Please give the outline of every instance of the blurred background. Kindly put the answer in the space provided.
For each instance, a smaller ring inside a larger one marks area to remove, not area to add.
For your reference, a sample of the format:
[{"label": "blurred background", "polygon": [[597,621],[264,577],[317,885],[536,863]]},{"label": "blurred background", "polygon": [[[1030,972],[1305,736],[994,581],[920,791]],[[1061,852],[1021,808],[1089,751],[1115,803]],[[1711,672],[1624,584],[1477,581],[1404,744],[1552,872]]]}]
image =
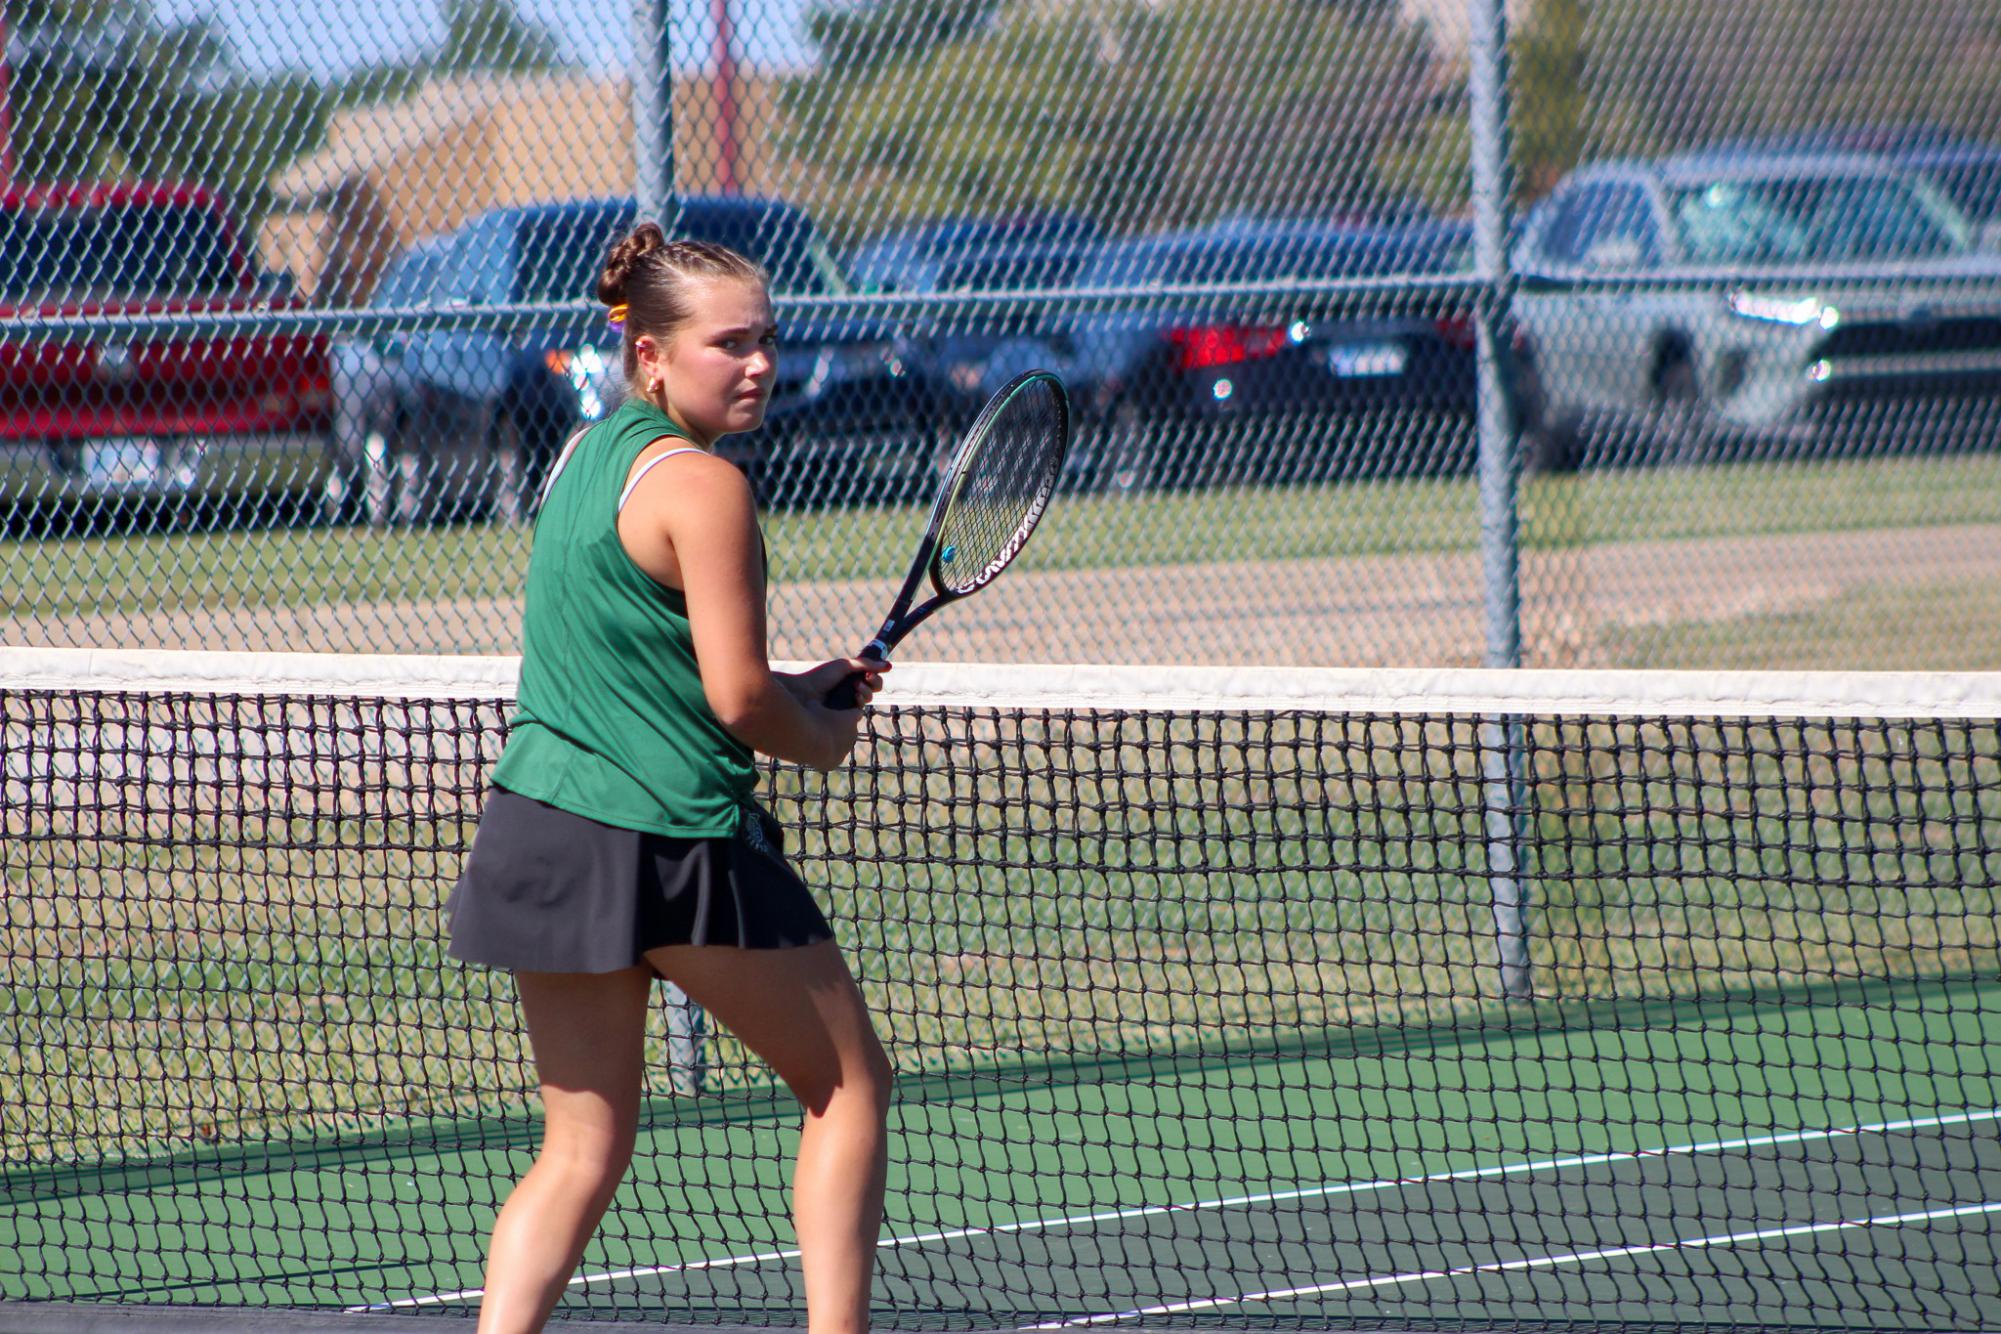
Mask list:
[{"label": "blurred background", "polygon": [[[615,338],[590,294],[604,247],[641,217],[750,251],[773,272],[785,338],[780,385],[764,430],[723,444],[766,504],[778,655],[843,652],[872,626],[943,457],[989,391],[1031,365],[1063,374],[1078,413],[1066,492],[1017,576],[927,628],[907,654],[928,659],[1454,665],[1507,660],[1491,623],[1499,578],[1515,604],[1521,662],[1540,666],[1971,668],[2001,667],[2001,85],[2001,9],[1977,0],[1510,0],[1503,98],[1477,100],[1470,7],[1447,0],[670,0],[398,0],[5,0],[0,63],[0,639],[12,644],[511,653],[537,494],[561,441],[622,395]],[[1508,181],[1475,212],[1473,154],[1483,134],[1503,145]]]}]

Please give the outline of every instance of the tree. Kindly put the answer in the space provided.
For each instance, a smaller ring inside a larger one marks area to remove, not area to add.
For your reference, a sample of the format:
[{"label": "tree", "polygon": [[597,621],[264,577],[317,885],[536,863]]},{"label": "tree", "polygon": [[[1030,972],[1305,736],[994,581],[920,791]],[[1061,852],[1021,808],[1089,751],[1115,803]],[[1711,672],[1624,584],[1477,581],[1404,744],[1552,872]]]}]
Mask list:
[{"label": "tree", "polygon": [[[780,144],[799,168],[815,207],[837,233],[857,234],[898,220],[972,213],[1073,209],[1116,231],[1143,231],[1238,213],[1323,215],[1364,210],[1382,201],[1372,145],[1417,115],[1427,59],[1419,40],[1379,7],[1272,0],[1139,0],[1083,4],[1046,0],[995,9],[974,23],[972,0],[882,0],[864,10],[844,11],[840,50],[823,47],[821,65],[782,90],[787,130]],[[929,5],[915,36],[886,19]]]},{"label": "tree", "polygon": [[195,181],[223,190],[252,227],[269,206],[268,182],[287,162],[324,144],[328,119],[337,107],[407,95],[433,72],[547,70],[562,64],[559,41],[546,29],[522,18],[511,0],[448,0],[444,35],[437,47],[413,60],[361,71],[334,86],[301,72],[252,78],[219,25],[209,19],[162,24],[150,0],[5,0],[9,4],[12,120],[17,174],[28,181],[140,178]]},{"label": "tree", "polygon": [[525,19],[511,0],[447,0],[444,12],[446,31],[442,44],[428,64],[439,73],[461,73],[477,71],[543,72],[559,68],[563,63],[558,39],[545,27]]},{"label": "tree", "polygon": [[240,73],[240,63],[223,32],[208,19],[162,26],[145,0],[25,0],[9,15],[14,27],[8,51],[15,153],[20,174],[27,179],[60,179],[131,175],[186,175],[195,154],[191,126],[185,117],[189,101],[224,86]]},{"label": "tree", "polygon": [[[1928,126],[1943,132],[1987,138],[2001,127],[2001,88],[1990,74],[2001,54],[2001,13],[1987,0],[1801,0],[1751,4],[1727,0],[1538,0],[1529,17],[1511,36],[1513,157],[1518,198],[1526,202],[1544,195],[1568,169],[1586,158],[1661,153],[1729,140],[1807,131]],[[1408,183],[1441,210],[1464,209],[1470,194],[1468,106],[1462,74],[1442,92],[1437,110],[1414,135],[1383,148],[1384,174]]]},{"label": "tree", "polygon": [[1785,5],[1733,3],[1729,0],[1597,0],[1584,36],[1587,59],[1585,82],[1596,97],[1612,87],[1623,91],[1642,113],[1624,133],[1594,136],[1614,151],[1640,151],[1696,145],[1725,138],[1844,126],[1885,126],[1927,123],[1964,132],[1992,132],[2001,103],[1991,70],[2001,42],[2001,12],[1988,0],[1827,0]]},{"label": "tree", "polygon": [[871,77],[886,64],[918,58],[942,46],[974,38],[990,26],[1002,0],[877,0],[869,4],[821,2],[808,11],[805,22],[806,36],[820,53],[823,64],[849,83]]},{"label": "tree", "polygon": [[300,73],[252,80],[220,25],[207,19],[163,25],[147,0],[25,0],[10,17],[19,25],[10,47],[13,124],[18,173],[24,180],[52,182],[134,178],[198,182],[222,191],[251,226],[268,207],[268,179],[293,155],[322,140],[331,99],[320,83]]},{"label": "tree", "polygon": [[[1510,157],[1516,201],[1525,203],[1543,195],[1590,150],[1593,129],[1604,130],[1607,119],[1625,125],[1631,118],[1619,97],[1593,97],[1587,78],[1591,51],[1587,36],[1590,7],[1585,0],[1537,0],[1526,21],[1509,32]],[[1438,212],[1459,215],[1471,207],[1471,101],[1461,69],[1441,92],[1433,112],[1411,138],[1383,145],[1383,170]]]},{"label": "tree", "polygon": [[1513,164],[1519,193],[1528,199],[1542,196],[1582,157],[1586,147],[1587,117],[1585,38],[1587,16],[1584,0],[1541,0],[1511,49],[1512,82],[1519,92],[1512,105]]}]

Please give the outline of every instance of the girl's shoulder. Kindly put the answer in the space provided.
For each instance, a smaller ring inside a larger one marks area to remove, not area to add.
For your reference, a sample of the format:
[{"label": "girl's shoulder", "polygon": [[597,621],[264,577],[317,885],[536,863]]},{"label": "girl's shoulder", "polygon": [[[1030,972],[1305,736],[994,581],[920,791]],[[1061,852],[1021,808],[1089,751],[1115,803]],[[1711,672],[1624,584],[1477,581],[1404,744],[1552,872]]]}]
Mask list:
[{"label": "girl's shoulder", "polygon": [[636,397],[631,397],[604,418],[595,429],[603,431],[606,438],[622,443],[637,442],[637,447],[642,448],[656,440],[669,437],[692,444],[686,433],[668,414]]}]

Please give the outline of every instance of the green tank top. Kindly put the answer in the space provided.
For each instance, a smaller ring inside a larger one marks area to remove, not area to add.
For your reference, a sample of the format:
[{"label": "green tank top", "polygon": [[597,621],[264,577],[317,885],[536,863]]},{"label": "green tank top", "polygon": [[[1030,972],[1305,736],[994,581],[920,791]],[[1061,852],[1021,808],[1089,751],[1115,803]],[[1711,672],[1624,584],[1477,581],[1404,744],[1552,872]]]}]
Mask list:
[{"label": "green tank top", "polygon": [[649,404],[632,399],[577,439],[558,466],[536,523],[525,589],[521,677],[511,734],[492,778],[502,788],[609,825],[682,837],[733,835],[755,784],[754,752],[724,729],[704,697],[684,595],[657,582],[633,563],[617,536],[617,513],[629,470],[642,449],[665,436],[686,437],[667,415]]}]

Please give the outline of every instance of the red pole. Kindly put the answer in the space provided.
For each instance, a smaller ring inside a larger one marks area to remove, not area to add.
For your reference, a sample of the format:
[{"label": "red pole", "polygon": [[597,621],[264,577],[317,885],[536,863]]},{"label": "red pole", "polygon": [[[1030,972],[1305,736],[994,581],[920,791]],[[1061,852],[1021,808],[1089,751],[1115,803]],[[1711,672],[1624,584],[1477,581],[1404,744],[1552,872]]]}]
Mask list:
[{"label": "red pole", "polygon": [[13,141],[11,99],[11,70],[8,53],[9,39],[4,4],[0,4],[0,188],[9,188],[15,183],[16,163]]},{"label": "red pole", "polygon": [[715,34],[714,96],[717,104],[717,186],[720,193],[733,194],[739,192],[737,126],[737,109],[735,97],[735,69],[729,0],[712,0]]}]

